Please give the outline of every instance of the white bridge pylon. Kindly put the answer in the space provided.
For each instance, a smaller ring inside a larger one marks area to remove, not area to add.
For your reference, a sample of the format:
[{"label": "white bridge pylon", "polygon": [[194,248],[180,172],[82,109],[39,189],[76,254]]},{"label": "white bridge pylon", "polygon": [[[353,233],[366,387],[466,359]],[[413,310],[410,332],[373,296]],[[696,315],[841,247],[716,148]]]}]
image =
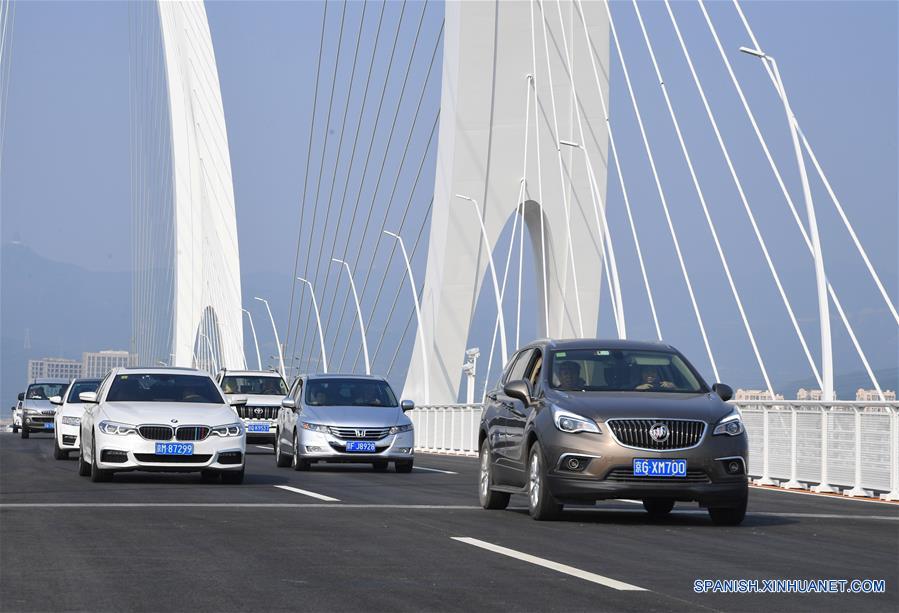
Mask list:
[{"label": "white bridge pylon", "polygon": [[[596,336],[603,267],[614,262],[604,216],[608,134],[600,96],[608,100],[608,21],[603,11],[588,11],[588,40],[575,2],[446,2],[439,142],[427,267],[422,299],[425,348],[416,340],[403,396],[431,403],[455,402],[458,398],[461,370],[475,306],[484,281],[493,296],[489,256],[485,243],[494,247],[503,228],[512,215],[522,215],[530,236],[536,267],[533,282],[538,294],[538,335],[561,337]],[[619,337],[625,335],[619,291],[614,292]],[[429,372],[425,373],[418,357],[423,349],[430,352]],[[596,74],[587,55],[595,52]],[[496,353],[502,356],[516,347],[510,345]],[[618,287],[613,265],[611,288]],[[429,384],[429,398],[425,398],[425,377]],[[483,215],[484,233],[478,216]]]}]

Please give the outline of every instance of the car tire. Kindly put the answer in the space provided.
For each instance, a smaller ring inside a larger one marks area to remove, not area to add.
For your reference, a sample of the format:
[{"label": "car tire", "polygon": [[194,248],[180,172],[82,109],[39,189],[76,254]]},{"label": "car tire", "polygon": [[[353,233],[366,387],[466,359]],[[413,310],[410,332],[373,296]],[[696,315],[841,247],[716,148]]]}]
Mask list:
[{"label": "car tire", "polygon": [[414,460],[407,461],[399,461],[395,462],[395,469],[397,473],[411,473],[413,469]]},{"label": "car tire", "polygon": [[373,468],[375,472],[386,472],[388,469],[388,461],[377,461],[373,463]]},{"label": "car tire", "polygon": [[709,506],[708,512],[712,521],[715,525],[730,526],[735,526],[740,524],[744,520],[747,508],[747,496],[735,501],[734,505],[724,506]]},{"label": "car tire", "polygon": [[300,457],[298,435],[295,431],[293,439],[293,454],[291,458],[291,466],[296,471],[308,471],[311,465],[310,461]]},{"label": "car tire", "polygon": [[278,433],[276,431],[275,439],[274,444],[273,442],[276,465],[279,468],[283,468],[288,467],[291,463],[291,458],[282,452]]},{"label": "car tire", "polygon": [[21,433],[20,435],[22,439],[28,439],[29,437],[29,429],[25,426],[24,425],[21,429]]},{"label": "car tire", "polygon": [[218,482],[219,478],[219,472],[212,470],[202,470],[201,473],[201,481],[204,483],[214,483]]},{"label": "car tire", "polygon": [[508,506],[510,499],[510,493],[498,492],[491,489],[493,484],[493,468],[490,459],[489,442],[485,439],[482,443],[479,455],[479,463],[480,467],[479,480],[479,501],[483,509],[496,510],[500,510],[504,509]]},{"label": "car tire", "polygon": [[13,434],[17,434],[19,430],[19,427],[15,425],[12,425],[12,430]]},{"label": "car tire", "polygon": [[92,460],[90,470],[90,478],[93,483],[102,482],[107,482],[112,480],[113,476],[113,472],[109,470],[101,469],[98,466],[95,444],[92,441]]},{"label": "car tire", "polygon": [[91,467],[86,461],[84,452],[83,447],[83,440],[79,448],[78,471],[79,476],[85,477],[90,475]]},{"label": "car tire", "polygon": [[676,502],[672,499],[643,499],[643,505],[651,519],[658,520],[664,518],[671,512]]},{"label": "car tire", "polygon": [[243,483],[245,474],[245,468],[243,467],[238,471],[223,471],[221,474],[221,480],[223,484],[232,485],[239,485]]},{"label": "car tire", "polygon": [[539,443],[535,442],[531,447],[528,457],[528,474],[527,490],[530,516],[534,519],[540,521],[558,518],[563,506],[555,500],[548,489],[542,449]]},{"label": "car tire", "polygon": [[68,460],[68,451],[60,448],[58,439],[56,434],[54,434],[54,458],[57,460]]}]

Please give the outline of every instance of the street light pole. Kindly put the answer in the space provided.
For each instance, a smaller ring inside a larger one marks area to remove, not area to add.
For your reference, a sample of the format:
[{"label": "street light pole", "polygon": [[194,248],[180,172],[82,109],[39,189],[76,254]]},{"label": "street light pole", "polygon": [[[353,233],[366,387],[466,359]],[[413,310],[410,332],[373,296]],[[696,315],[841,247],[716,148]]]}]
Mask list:
[{"label": "street light pole", "polygon": [[333,257],[331,261],[343,265],[347,272],[356,308],[361,333],[363,350],[367,375],[371,375],[371,370],[367,343],[366,336],[360,303],[353,277],[349,264],[345,261]]},{"label": "street light pole", "polygon": [[247,314],[249,320],[253,338],[257,357],[257,364],[258,370],[262,370],[260,350],[252,316],[250,312],[246,309],[241,308],[242,312]]},{"label": "street light pole", "polygon": [[794,150],[798,165],[809,225],[809,233],[812,244],[814,260],[820,324],[822,364],[823,401],[834,400],[833,363],[829,305],[823,255],[813,201],[805,164],[798,135],[797,121],[791,109],[782,79],[774,58],[757,49],[740,46],[740,51],[761,59],[770,64],[774,75],[778,94],[782,100],[787,118]]},{"label": "street light pole", "polygon": [[254,299],[264,303],[270,319],[278,350],[278,354],[280,367],[280,371],[283,378],[285,375],[285,369],[283,357],[283,352],[277,330],[275,323],[268,301],[259,297],[254,297]]},{"label": "street light pole", "polygon": [[320,342],[320,348],[322,357],[322,361],[324,373],[328,372],[327,360],[324,339],[322,330],[320,314],[317,301],[315,295],[314,289],[310,281],[301,277],[297,277],[295,278],[308,286],[310,290],[316,319]]},{"label": "street light pole", "polygon": [[486,229],[479,205],[476,200],[468,196],[456,193],[456,197],[470,202],[474,205],[476,214],[480,225],[481,233],[484,242],[488,257],[488,261],[491,274],[500,325],[500,335],[502,359],[503,366],[505,366],[507,359],[507,349],[505,325],[504,321],[502,300],[492,251],[492,247],[487,234]]},{"label": "street light pole", "polygon": [[425,338],[419,300],[409,257],[403,240],[401,236],[395,233],[384,230],[383,233],[396,239],[399,243],[406,267],[418,325],[418,329],[419,343],[421,347],[421,356],[423,367],[424,399],[424,405],[430,404],[429,387],[429,382],[428,349]]}]

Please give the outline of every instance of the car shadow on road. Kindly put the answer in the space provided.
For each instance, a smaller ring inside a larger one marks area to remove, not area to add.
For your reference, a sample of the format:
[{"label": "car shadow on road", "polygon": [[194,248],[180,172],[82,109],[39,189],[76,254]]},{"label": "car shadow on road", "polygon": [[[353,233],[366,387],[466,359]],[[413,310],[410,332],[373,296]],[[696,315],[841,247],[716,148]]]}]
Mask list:
[{"label": "car shadow on road", "polygon": [[[640,508],[630,509],[610,509],[581,507],[565,508],[556,522],[569,522],[603,524],[610,525],[643,525],[708,527],[718,529],[722,528],[712,523],[707,512],[703,509],[676,509],[669,515],[661,519],[653,519]],[[750,510],[739,528],[760,527],[787,525],[798,523],[800,519],[781,517],[774,515],[753,515]],[[527,509],[516,508],[509,511],[527,515]]]}]

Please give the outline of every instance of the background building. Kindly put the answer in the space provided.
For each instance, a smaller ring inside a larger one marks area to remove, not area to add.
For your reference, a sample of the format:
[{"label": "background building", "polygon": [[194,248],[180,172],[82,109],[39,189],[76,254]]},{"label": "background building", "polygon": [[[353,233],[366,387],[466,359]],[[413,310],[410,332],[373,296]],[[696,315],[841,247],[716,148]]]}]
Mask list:
[{"label": "background building", "polygon": [[38,378],[67,378],[69,379],[81,376],[82,363],[78,361],[64,358],[52,357],[28,361],[28,378],[30,382]]},{"label": "background building", "polygon": [[[796,399],[799,400],[820,401],[823,400],[823,392],[819,389],[811,389],[807,390],[804,388],[799,388],[796,395]],[[834,391],[834,400],[836,400],[838,395]]]},{"label": "background building", "polygon": [[137,365],[136,354],[132,354],[127,351],[115,350],[104,350],[97,352],[83,352],[82,357],[80,376],[85,377],[97,378],[102,377],[111,369],[117,367],[124,367]]},{"label": "background building", "polygon": [[758,401],[783,400],[785,396],[776,393],[773,397],[770,391],[766,390],[743,389],[739,388],[734,392],[734,400],[741,401]]},{"label": "background building", "polygon": [[[856,401],[880,401],[881,399],[880,394],[874,389],[867,389],[859,388],[856,393]],[[885,401],[896,401],[896,392],[892,390],[883,390]]]}]

